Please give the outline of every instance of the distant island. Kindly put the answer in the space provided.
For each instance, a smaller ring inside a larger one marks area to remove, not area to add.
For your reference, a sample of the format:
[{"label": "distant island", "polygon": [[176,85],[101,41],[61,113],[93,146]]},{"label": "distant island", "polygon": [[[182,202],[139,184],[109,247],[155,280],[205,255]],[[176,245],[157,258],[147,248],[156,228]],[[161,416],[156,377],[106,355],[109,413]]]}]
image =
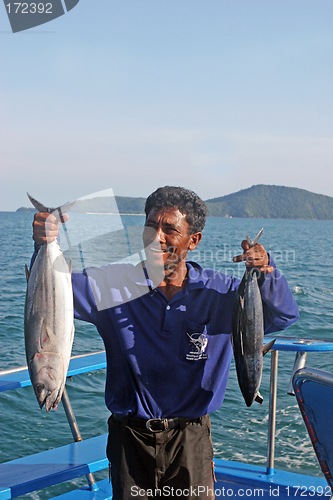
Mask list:
[{"label": "distant island", "polygon": [[18,212],[27,212],[32,213],[36,212],[36,209],[31,207],[32,208],[28,207],[30,208],[24,207],[21,207],[15,211]]},{"label": "distant island", "polygon": [[[329,220],[333,220],[333,197],[317,194],[301,189],[282,186],[268,185],[256,185],[249,188],[221,197],[205,200],[208,210],[208,216],[218,217],[294,219]],[[117,209],[113,203],[114,209],[110,210],[111,203],[109,199],[104,197],[78,201],[71,211],[83,213],[108,213]],[[116,196],[115,198],[119,213],[124,214],[144,214],[145,198],[136,198]],[[21,207],[16,212],[35,212],[34,208]]]},{"label": "distant island", "polygon": [[241,218],[307,219],[316,220],[333,220],[333,197],[316,194],[303,189],[271,185],[256,185],[249,188],[218,198],[206,200],[209,215],[223,217],[229,216]]}]

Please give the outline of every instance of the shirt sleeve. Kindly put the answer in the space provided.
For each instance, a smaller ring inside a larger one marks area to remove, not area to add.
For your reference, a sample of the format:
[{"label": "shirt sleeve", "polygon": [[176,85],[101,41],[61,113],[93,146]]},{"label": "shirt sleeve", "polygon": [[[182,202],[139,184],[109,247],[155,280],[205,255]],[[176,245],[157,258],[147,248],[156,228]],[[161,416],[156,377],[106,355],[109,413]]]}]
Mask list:
[{"label": "shirt sleeve", "polygon": [[77,272],[75,270],[72,274],[72,282],[74,301],[74,317],[77,319],[95,324],[97,326],[98,316],[98,312],[88,276],[85,270]]},{"label": "shirt sleeve", "polygon": [[287,282],[285,278],[277,269],[273,259],[269,255],[269,265],[274,267],[273,271],[267,275],[260,289],[263,305],[265,334],[280,331],[286,329],[298,320],[299,316],[298,307]]}]

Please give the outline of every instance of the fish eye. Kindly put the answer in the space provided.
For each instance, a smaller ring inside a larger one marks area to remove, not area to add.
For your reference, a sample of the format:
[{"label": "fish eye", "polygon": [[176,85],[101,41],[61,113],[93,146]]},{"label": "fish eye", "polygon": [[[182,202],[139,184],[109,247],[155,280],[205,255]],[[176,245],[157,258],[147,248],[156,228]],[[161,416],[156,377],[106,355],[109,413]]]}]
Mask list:
[{"label": "fish eye", "polygon": [[45,387],[43,384],[38,384],[36,387],[36,393],[40,394],[43,390]]}]

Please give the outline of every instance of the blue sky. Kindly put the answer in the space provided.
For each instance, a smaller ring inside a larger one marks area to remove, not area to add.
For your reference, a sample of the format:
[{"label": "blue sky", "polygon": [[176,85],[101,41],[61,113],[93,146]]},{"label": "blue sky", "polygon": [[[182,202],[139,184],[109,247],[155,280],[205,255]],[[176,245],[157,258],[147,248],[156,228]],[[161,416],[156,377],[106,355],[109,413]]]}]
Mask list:
[{"label": "blue sky", "polygon": [[261,183],[299,187],[333,197],[333,66],[333,0],[140,0],[80,0],[79,4],[67,14],[51,22],[25,32],[12,34],[4,5],[0,5],[0,165],[0,210],[14,210],[21,206],[29,206],[26,190],[45,204],[55,205],[111,187],[116,195],[146,196],[160,185],[182,185],[194,190],[204,199],[220,196]]}]

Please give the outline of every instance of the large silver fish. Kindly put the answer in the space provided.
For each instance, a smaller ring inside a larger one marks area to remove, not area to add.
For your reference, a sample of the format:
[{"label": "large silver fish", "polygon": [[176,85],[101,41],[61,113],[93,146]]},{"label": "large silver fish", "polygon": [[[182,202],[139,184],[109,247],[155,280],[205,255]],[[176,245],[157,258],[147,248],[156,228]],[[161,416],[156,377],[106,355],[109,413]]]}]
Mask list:
[{"label": "large silver fish", "polygon": [[[42,245],[34,262],[30,274],[26,266],[27,286],[24,325],[26,356],[30,377],[40,408],[45,404],[46,410],[56,409],[61,399],[64,388],[70,357],[74,334],[74,324],[73,297],[71,281],[71,261],[68,265],[56,240],[51,243]],[[38,211],[52,213],[58,218],[72,207],[75,202],[53,209],[44,206],[28,195],[29,199]]]},{"label": "large silver fish", "polygon": [[[263,357],[271,348],[276,340],[274,340],[264,347],[263,343],[264,335],[264,329],[263,310],[261,297],[257,275],[258,270],[254,269],[246,269],[236,295],[233,309],[232,326],[232,341],[237,375],[239,386],[247,406],[250,407],[255,400],[261,404],[263,399],[259,391],[262,375],[263,361]],[[257,243],[263,231],[263,228],[253,241],[246,235],[247,240],[250,248]]]}]

